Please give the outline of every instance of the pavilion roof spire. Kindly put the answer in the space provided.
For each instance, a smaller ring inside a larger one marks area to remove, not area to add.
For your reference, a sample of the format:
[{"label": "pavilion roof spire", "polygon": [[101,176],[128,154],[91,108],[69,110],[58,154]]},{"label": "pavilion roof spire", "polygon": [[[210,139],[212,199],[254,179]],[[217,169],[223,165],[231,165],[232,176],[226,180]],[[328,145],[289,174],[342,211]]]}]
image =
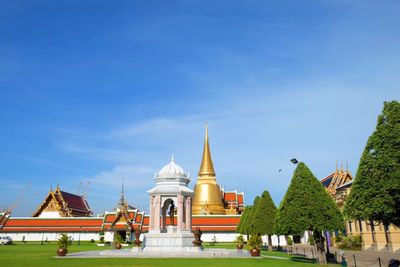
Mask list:
[{"label": "pavilion roof spire", "polygon": [[118,208],[119,207],[121,208],[126,206],[126,203],[124,193],[124,178],[122,178],[122,185],[120,199],[118,204]]}]

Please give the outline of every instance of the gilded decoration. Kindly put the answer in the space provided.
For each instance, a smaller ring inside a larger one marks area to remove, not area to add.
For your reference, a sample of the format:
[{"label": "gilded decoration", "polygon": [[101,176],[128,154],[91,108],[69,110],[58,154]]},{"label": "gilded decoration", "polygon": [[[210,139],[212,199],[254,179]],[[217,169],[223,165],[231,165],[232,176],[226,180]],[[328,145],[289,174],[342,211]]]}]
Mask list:
[{"label": "gilded decoration", "polygon": [[218,215],[222,215],[226,214],[224,207],[222,193],[220,188],[216,181],[216,174],[214,169],[209,145],[208,132],[208,127],[206,124],[205,140],[204,144],[202,160],[201,165],[199,170],[197,182],[194,188],[194,192],[195,194],[192,205],[192,210],[194,215],[208,215],[213,214]]}]

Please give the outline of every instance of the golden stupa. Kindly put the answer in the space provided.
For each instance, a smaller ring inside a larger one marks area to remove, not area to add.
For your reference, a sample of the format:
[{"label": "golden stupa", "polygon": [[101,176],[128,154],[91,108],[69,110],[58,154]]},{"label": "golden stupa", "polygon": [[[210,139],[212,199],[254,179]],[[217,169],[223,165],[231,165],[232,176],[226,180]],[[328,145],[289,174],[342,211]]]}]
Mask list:
[{"label": "golden stupa", "polygon": [[226,214],[223,203],[221,190],[219,186],[216,181],[216,176],[212,162],[208,139],[208,127],[206,124],[206,130],[204,147],[202,160],[196,184],[194,188],[194,193],[195,195],[192,204],[192,215],[224,215]]}]

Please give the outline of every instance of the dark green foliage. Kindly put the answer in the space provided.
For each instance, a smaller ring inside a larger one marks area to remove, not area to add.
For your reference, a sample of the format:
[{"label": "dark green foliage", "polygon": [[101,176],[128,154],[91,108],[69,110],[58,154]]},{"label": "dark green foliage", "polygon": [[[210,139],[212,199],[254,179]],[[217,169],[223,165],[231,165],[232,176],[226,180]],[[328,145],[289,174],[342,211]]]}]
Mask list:
[{"label": "dark green foliage", "polygon": [[244,227],[244,230],[245,234],[253,234],[255,233],[254,222],[254,218],[255,212],[257,209],[260,198],[259,196],[256,196],[254,200],[253,205],[246,221],[246,223]]},{"label": "dark green foliage", "polygon": [[379,115],[377,123],[376,129],[369,138],[364,151],[361,157],[355,180],[345,207],[345,213],[348,217],[360,220],[383,222],[383,224],[388,225],[392,223],[400,228],[400,103],[396,101],[385,102],[382,114]]},{"label": "dark green foliage", "polygon": [[249,230],[249,226],[248,228],[250,214],[252,213],[253,206],[249,206],[245,209],[247,209],[247,213],[241,229],[241,233],[244,234],[250,234],[248,230]]},{"label": "dark green foliage", "polygon": [[286,235],[299,234],[307,230],[314,231],[344,229],[344,223],[341,213],[331,197],[328,194],[323,186],[304,163],[300,162],[295,171],[291,183],[279,208],[276,220],[276,227],[277,233]]},{"label": "dark green foliage", "polygon": [[246,223],[246,221],[251,210],[251,206],[247,206],[244,210],[241,216],[241,218],[239,223],[236,229],[236,233],[239,233],[244,234],[244,227]]},{"label": "dark green foliage", "polygon": [[274,227],[274,233],[279,236],[281,235],[285,235],[285,233],[281,227],[280,223],[281,223],[279,210],[280,210],[282,205],[283,201],[282,201],[279,208],[278,208],[277,212],[275,216]]},{"label": "dark green foliage", "polygon": [[256,210],[255,211],[253,221],[253,225],[255,233],[262,235],[274,235],[274,225],[275,217],[277,209],[268,191],[264,191],[260,199]]}]

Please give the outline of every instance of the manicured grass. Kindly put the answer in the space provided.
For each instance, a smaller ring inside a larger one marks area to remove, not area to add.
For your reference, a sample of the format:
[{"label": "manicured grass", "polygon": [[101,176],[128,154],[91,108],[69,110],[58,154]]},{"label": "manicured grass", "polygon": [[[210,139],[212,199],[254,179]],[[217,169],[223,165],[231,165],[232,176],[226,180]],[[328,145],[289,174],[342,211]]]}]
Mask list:
[{"label": "manicured grass", "polygon": [[[289,260],[282,260],[266,258],[258,259],[254,258],[244,259],[137,259],[133,258],[83,259],[53,258],[56,254],[57,245],[53,243],[43,245],[28,243],[24,244],[19,243],[9,246],[0,246],[0,266],[20,266],[24,267],[35,266],[94,266],[98,267],[103,266],[158,266],[163,267],[189,266],[193,267],[216,266],[232,267],[255,266],[273,267],[318,266],[314,264],[305,263]],[[75,244],[68,247],[69,252],[73,252],[104,249],[111,249],[111,247],[97,247],[96,244],[83,242],[79,246]],[[263,255],[268,255],[290,257],[284,253],[280,252],[263,252]],[[216,244],[213,248],[234,248],[234,244]],[[209,246],[205,244],[206,249]]]}]

